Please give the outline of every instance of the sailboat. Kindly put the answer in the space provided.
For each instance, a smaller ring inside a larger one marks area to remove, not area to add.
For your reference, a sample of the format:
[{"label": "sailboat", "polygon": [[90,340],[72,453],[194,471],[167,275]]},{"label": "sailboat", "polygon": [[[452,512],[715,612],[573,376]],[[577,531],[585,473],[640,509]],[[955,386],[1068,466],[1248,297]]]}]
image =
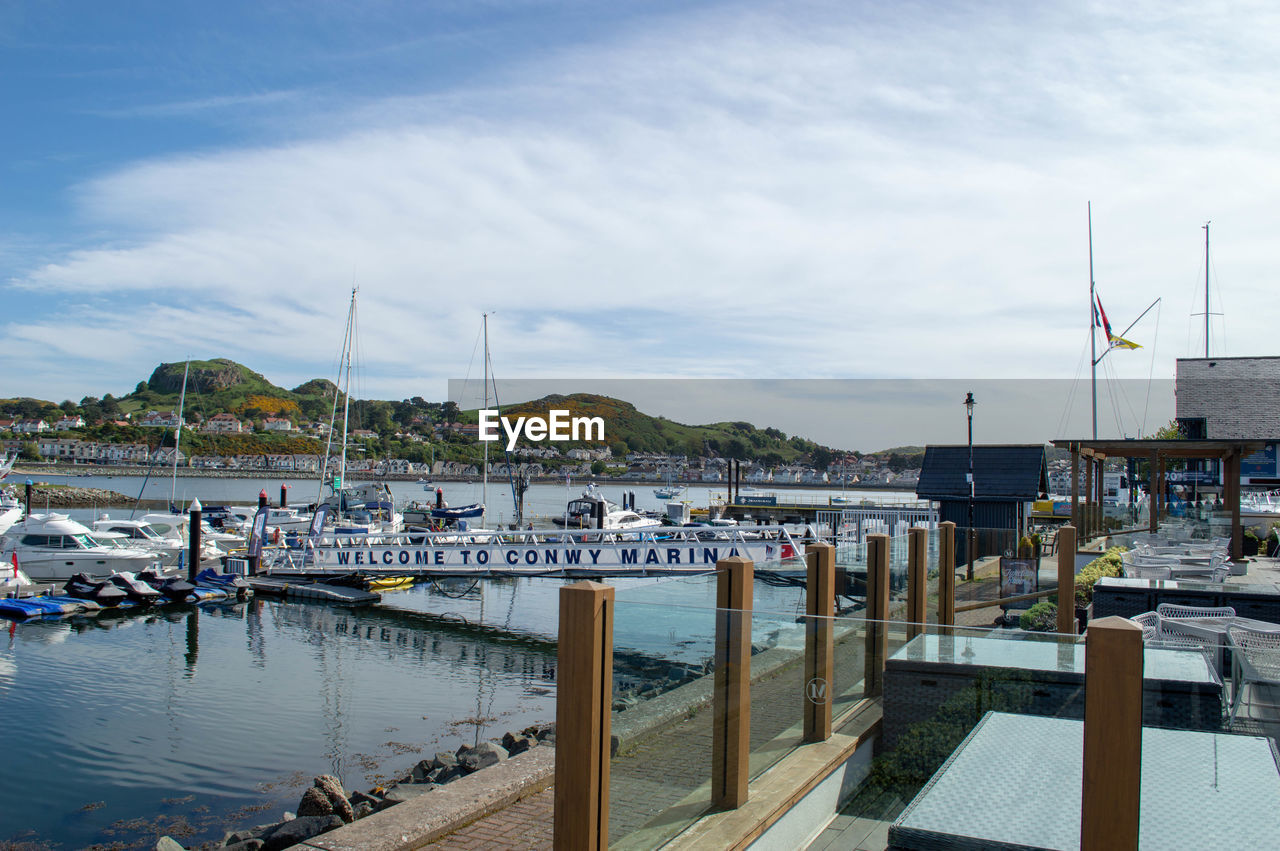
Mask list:
[{"label": "sailboat", "polygon": [[653,492],[655,497],[662,500],[667,500],[676,498],[684,492],[686,488],[682,486],[673,485],[671,469],[669,465],[667,469],[666,483],[664,487],[656,488]]},{"label": "sailboat", "polygon": [[[316,502],[327,504],[335,514],[336,520],[340,525],[350,527],[356,523],[365,531],[398,531],[403,521],[394,510],[394,498],[386,482],[366,482],[359,485],[349,485],[346,480],[346,457],[348,434],[350,381],[356,322],[357,288],[353,286],[344,337],[343,349],[339,364],[340,394],[343,399],[342,439],[337,471],[329,479],[329,460],[336,423],[338,394],[334,399],[328,438],[320,476],[320,491]],[[322,491],[327,484],[331,493],[325,498]]]},{"label": "sailboat", "polygon": [[[445,505],[431,510],[431,517],[439,521],[454,522],[461,520],[479,518],[482,526],[484,525],[487,500],[487,492],[489,457],[489,441],[483,441],[482,479],[482,498],[480,502],[462,506],[452,507]],[[488,337],[488,313],[483,313],[483,380],[484,410],[489,408],[490,355]]]}]

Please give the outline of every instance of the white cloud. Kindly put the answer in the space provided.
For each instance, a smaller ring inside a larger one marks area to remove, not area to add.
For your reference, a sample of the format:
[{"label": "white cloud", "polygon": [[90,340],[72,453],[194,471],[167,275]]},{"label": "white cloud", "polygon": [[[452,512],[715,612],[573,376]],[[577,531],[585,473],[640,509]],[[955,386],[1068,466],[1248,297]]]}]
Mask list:
[{"label": "white cloud", "polygon": [[[1117,367],[1126,377],[1167,376],[1187,345],[1168,329],[1186,316],[1202,259],[1199,226],[1211,216],[1234,354],[1265,354],[1272,317],[1249,306],[1268,302],[1269,213],[1280,179],[1274,159],[1276,74],[1267,48],[1277,17],[1263,6],[1204,16],[1182,6],[1018,8],[963,12],[923,5],[735,5],[674,17],[493,75],[484,88],[364,104],[306,120],[314,135],[291,143],[139,163],[81,188],[82,210],[108,238],[31,269],[12,284],[58,303],[57,317],[10,316],[5,341],[39,343],[67,358],[84,358],[103,335],[120,337],[110,364],[89,364],[83,381],[59,394],[98,393],[107,375],[143,378],[156,362],[196,354],[234,356],[282,383],[325,374],[338,345],[349,286],[360,284],[365,374],[373,396],[444,395],[441,379],[463,374],[482,310],[495,310],[495,361],[506,375],[1071,376],[1086,332],[1088,269],[1084,203],[1093,199],[1097,278],[1109,314],[1120,328],[1158,296],[1165,295],[1156,365],[1149,346]],[[34,373],[21,391],[38,395],[42,379]]]}]

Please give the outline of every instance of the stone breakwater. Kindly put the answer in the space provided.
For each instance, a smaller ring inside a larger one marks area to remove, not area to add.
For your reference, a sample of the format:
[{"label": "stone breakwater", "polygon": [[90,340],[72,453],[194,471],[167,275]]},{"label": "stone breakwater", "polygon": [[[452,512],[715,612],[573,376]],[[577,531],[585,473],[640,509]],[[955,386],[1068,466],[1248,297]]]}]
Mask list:
[{"label": "stone breakwater", "polygon": [[[31,509],[38,512],[46,508],[91,508],[101,506],[117,506],[134,505],[135,499],[115,491],[105,489],[55,485],[37,483],[32,490]],[[18,487],[18,498],[25,498],[25,491]]]},{"label": "stone breakwater", "polygon": [[[552,747],[555,742],[555,724],[544,724],[527,727],[519,733],[508,732],[500,740],[486,741],[474,746],[463,744],[455,751],[438,752],[435,757],[419,761],[407,775],[386,786],[377,786],[366,792],[347,792],[336,778],[330,775],[317,776],[303,794],[294,812],[286,812],[281,821],[227,833],[221,847],[227,851],[274,851],[287,848],[375,813],[426,794],[434,789],[497,764],[535,747]],[[154,846],[160,851],[182,851],[183,846],[171,837],[164,837]],[[207,844],[202,848],[218,847]]]}]

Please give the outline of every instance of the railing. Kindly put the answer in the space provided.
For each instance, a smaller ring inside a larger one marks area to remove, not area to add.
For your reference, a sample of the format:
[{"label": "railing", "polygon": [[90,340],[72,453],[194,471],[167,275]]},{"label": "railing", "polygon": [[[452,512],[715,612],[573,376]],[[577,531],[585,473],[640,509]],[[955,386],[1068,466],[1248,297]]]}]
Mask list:
[{"label": "railing", "polygon": [[801,555],[800,546],[786,526],[761,527],[658,527],[640,530],[552,530],[396,533],[392,534],[330,533],[302,541],[299,546],[264,548],[262,566],[274,573],[343,574],[358,570],[371,573],[431,573],[445,575],[550,575],[596,571],[603,573],[704,573],[714,569],[719,559],[740,554],[760,563],[792,561]]},{"label": "railing", "polygon": [[[1112,822],[1120,836],[1137,829],[1136,787],[1143,725],[1219,730],[1221,686],[1200,648],[1161,646],[1148,651],[1145,686],[1141,628],[1114,618],[1093,624],[1087,645],[1074,635],[1037,635],[924,622],[927,572],[954,576],[954,528],[945,523],[936,533],[936,563],[929,560],[928,530],[913,530],[907,541],[908,585],[905,609],[890,612],[890,540],[875,535],[866,544],[867,594],[865,606],[837,616],[834,607],[838,570],[833,547],[816,543],[807,549],[805,613],[760,611],[752,608],[753,565],[745,559],[722,559],[714,576],[677,579],[632,591],[587,582],[562,588],[557,720],[560,730],[574,730],[556,746],[555,823],[557,848],[646,848],[662,846],[710,814],[731,812],[780,776],[767,771],[808,747],[819,746],[872,710],[884,713],[879,754],[845,812],[892,822],[989,712],[1084,720],[1084,783],[1079,829],[1087,847]],[[667,668],[644,680],[612,669],[612,652],[642,647],[649,653],[666,641]],[[1061,569],[1074,562],[1074,530],[1067,526]]]}]

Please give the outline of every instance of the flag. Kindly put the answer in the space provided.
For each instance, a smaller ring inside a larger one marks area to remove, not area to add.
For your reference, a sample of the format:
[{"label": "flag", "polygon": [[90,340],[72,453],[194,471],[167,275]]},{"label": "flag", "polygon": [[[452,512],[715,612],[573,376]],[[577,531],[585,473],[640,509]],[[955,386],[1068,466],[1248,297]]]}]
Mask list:
[{"label": "flag", "polygon": [[1112,333],[1109,321],[1101,304],[1100,297],[1097,297],[1094,306],[1094,317],[1095,325],[1103,328],[1108,341],[1109,348],[1123,348],[1132,349],[1141,348],[1140,345]]},{"label": "flag", "polygon": [[17,554],[15,549],[12,554],[12,559],[13,575],[16,580],[19,575],[19,563]]}]

